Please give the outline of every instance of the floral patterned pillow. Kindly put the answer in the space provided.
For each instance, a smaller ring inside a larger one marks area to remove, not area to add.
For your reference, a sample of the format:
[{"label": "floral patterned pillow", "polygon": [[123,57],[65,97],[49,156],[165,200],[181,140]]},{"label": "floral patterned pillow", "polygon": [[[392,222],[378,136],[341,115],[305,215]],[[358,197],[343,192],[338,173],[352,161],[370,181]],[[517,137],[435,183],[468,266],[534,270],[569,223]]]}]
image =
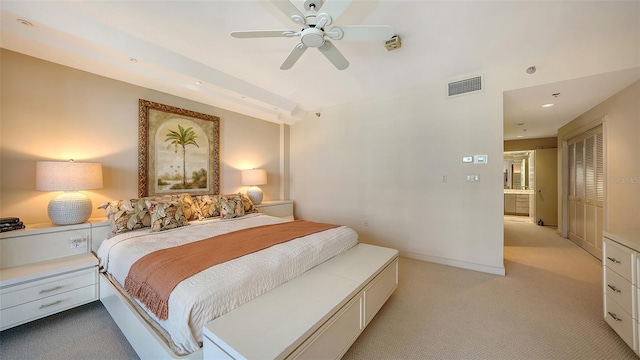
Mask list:
[{"label": "floral patterned pillow", "polygon": [[111,225],[111,233],[117,234],[142,228],[149,227],[151,224],[151,218],[149,212],[143,199],[132,199],[130,200],[118,200],[107,202],[99,206],[98,208],[104,209]]},{"label": "floral patterned pillow", "polygon": [[204,217],[200,208],[197,201],[189,194],[181,194],[179,199],[183,205],[183,211],[184,215],[188,221],[202,220]]},{"label": "floral patterned pillow", "polygon": [[259,212],[259,211],[252,202],[248,196],[242,194],[242,198],[244,210],[244,214],[256,213]]},{"label": "floral patterned pillow", "polygon": [[154,232],[166,230],[188,225],[188,220],[184,214],[184,206],[182,201],[178,200],[160,200],[146,199],[145,202],[147,208],[150,214],[151,224],[151,231]]},{"label": "floral patterned pillow", "polygon": [[222,195],[219,196],[220,210],[220,219],[229,219],[237,217],[240,217],[244,215],[244,206],[242,196],[239,192],[238,194]]},{"label": "floral patterned pillow", "polygon": [[195,200],[198,205],[201,212],[202,217],[205,218],[220,217],[220,209],[219,196],[215,195],[199,195],[195,196]]}]

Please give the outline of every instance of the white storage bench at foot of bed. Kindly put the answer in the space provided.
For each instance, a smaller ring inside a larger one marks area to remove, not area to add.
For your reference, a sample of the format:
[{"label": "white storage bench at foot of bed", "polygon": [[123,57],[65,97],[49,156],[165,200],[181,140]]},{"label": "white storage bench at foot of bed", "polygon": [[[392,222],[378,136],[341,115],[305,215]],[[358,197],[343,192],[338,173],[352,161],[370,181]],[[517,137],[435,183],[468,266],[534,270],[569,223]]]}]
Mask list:
[{"label": "white storage bench at foot of bed", "polygon": [[253,300],[207,324],[204,329],[203,359],[301,359],[308,358],[337,359],[342,357],[396,288],[398,281],[398,250],[363,244],[359,244],[348,251],[318,266]]}]

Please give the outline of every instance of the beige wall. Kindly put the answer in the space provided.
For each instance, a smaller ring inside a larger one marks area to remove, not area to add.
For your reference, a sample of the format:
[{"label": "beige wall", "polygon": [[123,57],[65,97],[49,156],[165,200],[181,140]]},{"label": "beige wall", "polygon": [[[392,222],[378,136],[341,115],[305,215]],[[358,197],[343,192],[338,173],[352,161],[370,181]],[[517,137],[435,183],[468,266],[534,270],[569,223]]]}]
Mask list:
[{"label": "beige wall", "polygon": [[[558,147],[562,148],[562,142],[602,122],[604,123],[605,158],[605,197],[604,230],[614,232],[623,232],[632,229],[640,232],[640,102],[640,80],[606,100],[559,129],[558,136]],[[562,229],[562,215],[564,210],[562,200],[564,194],[560,190],[559,199],[559,214]],[[559,183],[566,182],[563,176],[565,171],[560,171]]]},{"label": "beige wall", "polygon": [[[57,193],[35,191],[35,161],[40,160],[60,160],[95,161],[103,164],[104,189],[84,192],[92,199],[94,207],[107,200],[137,197],[138,111],[138,99],[144,99],[217,116],[221,118],[221,193],[247,191],[240,183],[240,168],[266,168],[268,175],[268,184],[262,187],[266,199],[279,199],[281,192],[281,126],[276,124],[140,87],[109,79],[19,54],[2,49],[1,54],[1,75],[0,172],[0,217],[18,216],[26,223],[48,222],[46,205]],[[104,210],[94,209],[92,217],[104,217]]]},{"label": "beige wall", "polygon": [[[397,248],[404,256],[497,274],[504,273],[503,252],[503,93],[510,90],[567,80],[639,66],[640,59],[637,41],[631,40],[582,48],[542,59],[532,59],[482,71],[485,76],[485,91],[447,99],[445,91],[448,79],[440,79],[400,92],[324,109],[320,118],[309,116],[291,127],[291,196],[296,202],[296,214],[305,218],[348,224],[359,232],[361,241]],[[462,156],[487,153],[489,161],[487,165],[462,164]],[[480,175],[480,183],[467,183],[465,177],[470,174]],[[540,69],[534,76],[526,74],[525,69],[534,64]]]}]

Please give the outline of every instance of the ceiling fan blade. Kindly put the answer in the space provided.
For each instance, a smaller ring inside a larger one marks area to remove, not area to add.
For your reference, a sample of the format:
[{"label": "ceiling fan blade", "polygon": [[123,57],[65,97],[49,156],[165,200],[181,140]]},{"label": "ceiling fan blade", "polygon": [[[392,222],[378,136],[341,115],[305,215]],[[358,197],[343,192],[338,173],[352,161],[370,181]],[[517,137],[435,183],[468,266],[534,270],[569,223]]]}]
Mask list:
[{"label": "ceiling fan blade", "polygon": [[291,36],[296,33],[290,30],[286,29],[284,30],[255,30],[239,31],[235,31],[231,32],[231,36],[237,38],[253,38],[276,37],[287,37]]},{"label": "ceiling fan blade", "polygon": [[331,17],[334,22],[344,11],[351,4],[351,0],[325,0],[325,2],[318,11],[318,14],[326,13]]},{"label": "ceiling fan blade", "polygon": [[349,65],[349,63],[339,50],[328,40],[325,40],[324,44],[317,49],[322,53],[337,69],[342,70],[346,69]]},{"label": "ceiling fan blade", "polygon": [[298,9],[295,5],[294,5],[288,0],[271,0],[271,3],[275,5],[280,11],[286,15],[286,16],[297,24],[304,26],[306,24],[305,17]]},{"label": "ceiling fan blade", "polygon": [[[377,40],[384,41],[388,40],[395,35],[394,30],[391,26],[385,25],[353,25],[351,26],[345,26],[333,27],[326,32],[328,36],[332,37],[333,39],[348,40],[352,40],[373,41]],[[343,32],[343,36],[339,38],[335,38],[331,36],[334,29],[339,29]]]},{"label": "ceiling fan blade", "polygon": [[281,70],[287,70],[291,68],[293,66],[306,50],[307,48],[308,47],[301,43],[298,43],[291,52],[280,67]]}]

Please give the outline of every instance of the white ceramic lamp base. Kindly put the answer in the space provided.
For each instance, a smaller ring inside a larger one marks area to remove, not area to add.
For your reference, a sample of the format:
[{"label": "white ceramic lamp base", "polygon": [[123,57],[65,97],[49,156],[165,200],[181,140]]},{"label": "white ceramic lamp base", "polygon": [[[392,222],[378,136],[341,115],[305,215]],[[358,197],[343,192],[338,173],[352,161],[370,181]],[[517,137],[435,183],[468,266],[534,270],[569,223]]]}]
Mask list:
[{"label": "white ceramic lamp base", "polygon": [[64,193],[51,200],[48,205],[48,216],[53,223],[57,225],[66,225],[82,223],[89,219],[92,211],[92,202],[88,197],[78,192],[64,192]]},{"label": "white ceramic lamp base", "polygon": [[254,205],[258,205],[262,202],[263,198],[263,192],[260,188],[256,186],[253,186],[248,189],[246,194],[252,202]]}]

